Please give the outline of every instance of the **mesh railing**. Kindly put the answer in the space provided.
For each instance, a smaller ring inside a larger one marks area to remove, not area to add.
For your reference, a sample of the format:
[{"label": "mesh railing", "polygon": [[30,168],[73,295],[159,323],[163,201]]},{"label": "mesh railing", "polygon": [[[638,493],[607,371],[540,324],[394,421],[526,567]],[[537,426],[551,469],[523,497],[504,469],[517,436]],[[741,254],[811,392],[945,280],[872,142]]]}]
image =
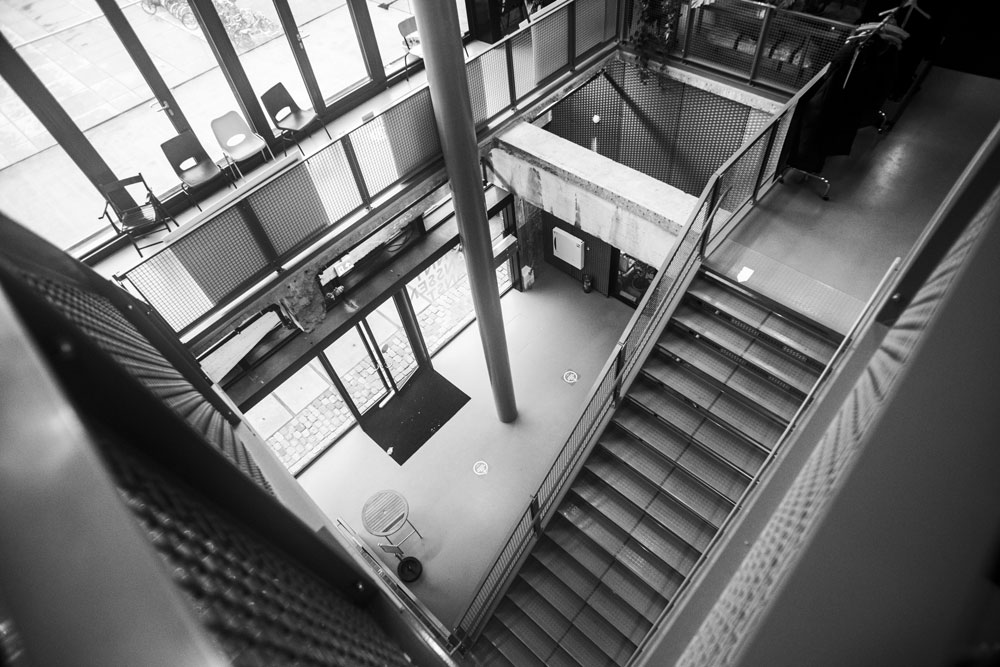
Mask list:
[{"label": "mesh railing", "polygon": [[[851,24],[777,8],[773,5],[749,0],[719,0],[692,8],[690,2],[686,0],[680,5],[676,35],[669,48],[669,56],[715,69],[748,82],[789,91],[798,90],[831,60],[854,28]],[[623,39],[627,40],[637,33],[640,10],[639,0],[629,0],[624,15],[632,22],[624,24]]]},{"label": "mesh railing", "polygon": [[643,362],[651,339],[658,334],[682,298],[690,281],[701,265],[708,242],[719,243],[733,230],[738,212],[753,204],[775,178],[779,168],[775,157],[780,151],[779,138],[783,140],[790,120],[802,96],[818,84],[826,72],[825,68],[784,105],[780,111],[711,176],[674,246],[661,266],[591,391],[581,415],[512,533],[484,578],[472,602],[458,622],[454,633],[467,648],[474,642],[516,570],[568,488],[568,484],[596,441],[619,400],[624,382],[634,375],[637,366]]},{"label": "mesh railing", "polygon": [[[238,200],[168,239],[167,246],[116,278],[134,288],[182,336],[237,299],[252,286],[273,277],[279,269],[330,230],[398,186],[437,164],[442,156],[429,90],[423,86],[384,111],[295,165],[236,195]],[[617,40],[618,0],[576,0],[533,19],[531,23],[467,62],[466,68],[474,119],[478,130],[516,107],[517,103],[572,69],[590,53]]]}]

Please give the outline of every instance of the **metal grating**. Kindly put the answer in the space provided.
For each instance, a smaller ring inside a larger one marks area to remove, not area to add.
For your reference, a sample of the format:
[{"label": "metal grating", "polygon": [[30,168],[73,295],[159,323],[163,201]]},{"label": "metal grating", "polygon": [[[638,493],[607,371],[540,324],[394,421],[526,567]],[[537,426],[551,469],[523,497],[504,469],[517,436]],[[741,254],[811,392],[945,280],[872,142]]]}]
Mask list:
[{"label": "metal grating", "polygon": [[366,612],[342,594],[183,483],[128,450],[124,444],[102,438],[102,451],[109,461],[120,495],[196,616],[218,646],[235,665],[356,665],[365,667],[404,666],[410,664],[401,651]]},{"label": "metal grating", "polygon": [[688,56],[709,61],[736,74],[749,76],[763,20],[767,5],[748,2],[704,5],[692,12]]},{"label": "metal grating", "polygon": [[414,171],[432,161],[442,152],[432,109],[429,90],[424,88],[353,131],[349,135],[370,195],[376,196]]},{"label": "metal grating", "polygon": [[681,4],[675,38],[669,55],[677,57],[682,56],[688,31],[689,19],[692,10],[686,1]]},{"label": "metal grating", "polygon": [[545,79],[568,66],[568,34],[567,7],[554,12],[543,19],[514,35],[511,41],[516,94],[519,100]]},{"label": "metal grating", "polygon": [[119,310],[114,304],[99,294],[54,277],[43,277],[27,272],[20,273],[31,287],[124,370],[149,390],[175,413],[201,434],[210,445],[221,452],[245,474],[261,487],[270,491],[270,486],[258,467],[232,432],[232,428],[207,400]]},{"label": "metal grating", "polygon": [[696,88],[685,87],[681,116],[678,122],[675,159],[679,168],[673,185],[691,194],[699,194],[704,188],[714,171],[742,146],[749,109],[719,96]]},{"label": "metal grating", "polygon": [[786,11],[775,11],[761,47],[762,51],[757,76],[759,81],[794,90],[801,88],[824,66],[831,61],[838,49],[843,45],[853,26],[831,22],[817,17]]},{"label": "metal grating", "polygon": [[[551,132],[561,137],[618,162],[623,162],[621,152],[623,101],[604,76],[597,78],[552,108],[552,119],[547,128]],[[595,116],[600,122],[594,122]]]},{"label": "metal grating", "polygon": [[137,266],[128,273],[128,279],[146,301],[153,305],[161,315],[175,331],[179,331],[209,311],[215,305],[194,280],[189,272],[172,252],[171,248],[167,248]]},{"label": "metal grating", "polygon": [[595,47],[603,41],[605,30],[605,0],[577,0],[574,6],[575,12],[575,55],[580,56]]},{"label": "metal grating", "polygon": [[353,212],[363,205],[363,202],[346,156],[343,144],[337,141],[309,158],[306,163],[329,221],[337,221]]},{"label": "metal grating", "polygon": [[246,199],[261,224],[272,246],[279,254],[287,252],[328,226],[330,222],[307,165],[303,162],[264,187],[254,192]]},{"label": "metal grating", "polygon": [[474,121],[477,128],[511,106],[510,91],[505,48],[494,48],[468,62],[466,68]]},{"label": "metal grating", "polygon": [[170,245],[170,249],[213,304],[218,304],[234,293],[252,278],[261,275],[268,270],[268,262],[253,236],[239,208],[229,208],[197,227]]}]

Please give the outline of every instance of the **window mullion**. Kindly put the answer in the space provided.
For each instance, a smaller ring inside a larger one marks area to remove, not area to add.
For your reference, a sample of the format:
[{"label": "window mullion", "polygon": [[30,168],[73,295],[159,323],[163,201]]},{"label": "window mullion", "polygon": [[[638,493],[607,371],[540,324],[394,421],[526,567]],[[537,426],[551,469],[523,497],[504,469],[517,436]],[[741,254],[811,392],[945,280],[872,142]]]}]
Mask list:
[{"label": "window mullion", "polygon": [[327,108],[313,69],[299,32],[298,26],[287,0],[273,0],[273,3],[303,81],[305,85],[314,111],[319,115]]},{"label": "window mullion", "polygon": [[128,20],[115,0],[95,0],[153,94],[162,107],[158,110],[165,113],[175,130],[180,133],[191,129],[190,125],[179,106],[171,90],[162,77]]},{"label": "window mullion", "polygon": [[386,79],[385,70],[372,23],[367,4],[364,0],[347,0],[347,5],[350,12],[356,33],[359,40],[365,65],[369,78],[378,86],[384,86]]}]

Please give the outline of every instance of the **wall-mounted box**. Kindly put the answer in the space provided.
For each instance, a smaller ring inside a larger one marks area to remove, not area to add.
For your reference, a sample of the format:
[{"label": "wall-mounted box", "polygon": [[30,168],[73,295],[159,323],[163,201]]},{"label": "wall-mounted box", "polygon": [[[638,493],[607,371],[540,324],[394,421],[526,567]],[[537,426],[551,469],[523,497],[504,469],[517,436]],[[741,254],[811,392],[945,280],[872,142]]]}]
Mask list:
[{"label": "wall-mounted box", "polygon": [[584,266],[584,258],[585,250],[583,240],[578,238],[555,226],[552,231],[552,250],[555,257],[565,262],[576,269],[582,270]]}]

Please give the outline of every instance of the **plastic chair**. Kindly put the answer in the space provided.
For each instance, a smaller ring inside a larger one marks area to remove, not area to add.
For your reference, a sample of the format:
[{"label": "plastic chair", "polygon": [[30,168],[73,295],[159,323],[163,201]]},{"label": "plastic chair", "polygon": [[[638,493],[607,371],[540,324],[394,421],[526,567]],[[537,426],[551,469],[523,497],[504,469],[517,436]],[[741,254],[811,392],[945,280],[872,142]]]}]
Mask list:
[{"label": "plastic chair", "polygon": [[[314,122],[319,120],[318,115],[311,109],[301,109],[292,98],[283,84],[279,82],[262,94],[261,99],[271,121],[280,132],[285,145],[285,154],[287,154],[287,142],[293,141],[304,157],[305,154],[296,138],[295,133],[303,130]],[[321,123],[328,138],[333,139],[325,125]]]},{"label": "plastic chair", "polygon": [[240,179],[244,177],[238,163],[249,159],[259,153],[266,159],[265,151],[274,159],[273,153],[265,141],[260,135],[253,132],[241,116],[236,111],[231,111],[211,121],[212,130],[230,166],[235,169]]},{"label": "plastic chair", "polygon": [[[198,201],[191,196],[191,190],[209,182],[221,175],[225,176],[221,169],[208,155],[192,131],[187,130],[161,144],[161,147],[171,166],[181,181],[182,189],[189,200],[194,203],[198,210],[202,210]],[[232,179],[227,178],[227,184],[236,187]]]},{"label": "plastic chair", "polygon": [[[416,21],[415,17],[411,16],[398,23],[398,30],[403,40],[403,44],[406,51],[404,54],[404,71],[406,71],[406,78],[408,81],[408,67],[407,58],[411,56],[419,60],[424,58],[420,38],[417,29]],[[468,50],[463,42],[463,49],[467,58],[468,56]]]},{"label": "plastic chair", "polygon": [[[162,229],[169,233],[169,222],[173,222],[176,227],[180,227],[175,219],[168,214],[151,190],[141,174],[100,185],[99,188],[106,201],[104,210],[100,217],[106,217],[117,234],[126,236],[142,258],[142,249],[164,242],[160,240],[140,246],[138,239],[152,232]],[[143,190],[139,191],[138,184],[142,185]],[[145,200],[137,205],[136,200]],[[133,191],[128,190],[131,185]],[[137,199],[135,193],[140,195]]]}]

